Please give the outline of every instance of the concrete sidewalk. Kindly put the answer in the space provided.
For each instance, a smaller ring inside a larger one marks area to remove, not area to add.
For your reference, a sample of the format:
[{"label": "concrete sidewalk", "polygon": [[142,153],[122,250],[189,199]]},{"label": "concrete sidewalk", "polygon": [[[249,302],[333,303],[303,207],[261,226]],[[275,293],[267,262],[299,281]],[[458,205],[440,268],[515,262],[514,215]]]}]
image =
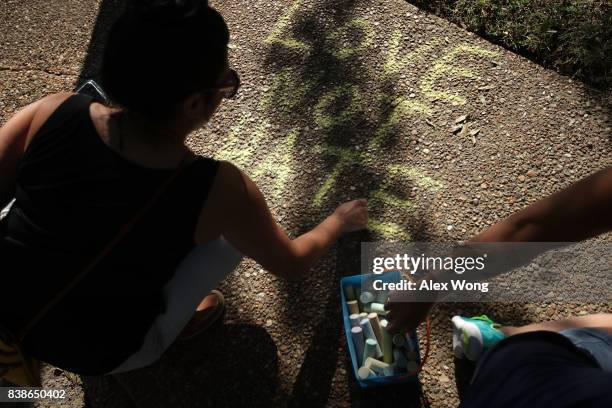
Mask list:
[{"label": "concrete sidewalk", "polygon": [[[302,284],[290,284],[276,279],[249,260],[222,284],[229,306],[226,324],[213,330],[207,338],[173,346],[168,355],[150,368],[123,375],[114,380],[88,379],[86,389],[93,406],[190,407],[229,404],[255,406],[364,406],[373,398],[389,407],[418,405],[416,389],[402,388],[362,394],[352,380],[341,327],[338,282],[341,276],[359,273],[359,242],[386,239],[447,241],[465,239],[524,206],[610,164],[611,119],[599,93],[511,53],[403,1],[298,0],[294,2],[263,0],[213,2],[227,20],[231,33],[230,60],[244,82],[237,100],[224,102],[211,123],[189,140],[198,153],[236,162],[260,185],[278,222],[294,236],[315,225],[346,198],[370,198],[372,221],[368,232],[346,236]],[[0,6],[0,122],[6,121],[18,108],[49,93],[73,89],[79,79],[96,75],[104,33],[121,6],[119,0],[8,1]],[[516,324],[611,308],[608,304],[570,305],[565,304],[463,305],[441,305],[433,315],[431,357],[420,379],[433,407],[457,406],[451,347],[450,315],[490,313],[500,322]],[[46,367],[47,385],[71,387],[72,402],[40,406],[82,406],[83,393],[57,370]]]}]

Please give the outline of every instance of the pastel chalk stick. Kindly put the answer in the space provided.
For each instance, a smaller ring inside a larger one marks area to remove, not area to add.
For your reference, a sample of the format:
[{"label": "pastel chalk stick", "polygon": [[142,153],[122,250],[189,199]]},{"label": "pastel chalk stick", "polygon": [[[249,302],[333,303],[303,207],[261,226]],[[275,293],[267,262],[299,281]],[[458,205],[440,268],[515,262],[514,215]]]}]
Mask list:
[{"label": "pastel chalk stick", "polygon": [[370,357],[376,357],[377,352],[377,348],[378,346],[376,340],[369,338],[365,340],[365,346],[363,356],[362,365],[365,365],[365,361]]},{"label": "pastel chalk stick", "polygon": [[353,342],[357,356],[358,361],[363,361],[365,341],[364,339],[363,332],[361,327],[353,327],[351,330],[351,334]]},{"label": "pastel chalk stick", "polygon": [[382,357],[382,350],[377,340],[372,327],[370,323],[370,320],[366,318],[367,319],[362,319],[360,323],[360,327],[362,328],[364,336],[365,339],[372,340],[376,343],[376,357]]},{"label": "pastel chalk stick", "polygon": [[393,344],[392,335],[387,331],[388,321],[385,319],[380,320],[380,324],[382,335],[382,343],[383,361],[390,364],[394,362],[393,349]]},{"label": "pastel chalk stick", "polygon": [[387,311],[385,309],[385,305],[381,303],[370,303],[370,308],[371,312],[374,312],[378,314],[386,315]]},{"label": "pastel chalk stick", "polygon": [[389,367],[390,365],[386,363],[371,357],[368,357],[365,361],[364,366],[368,367],[369,368],[375,372],[379,374],[383,374],[384,369]]},{"label": "pastel chalk stick", "polygon": [[376,313],[371,313],[367,316],[369,320],[369,321],[377,340],[379,344],[382,344],[382,333],[378,316]]},{"label": "pastel chalk stick", "polygon": [[351,315],[352,314],[358,314],[360,313],[358,305],[356,300],[351,300],[353,301],[347,301],[346,303],[349,309]]},{"label": "pastel chalk stick", "polygon": [[376,376],[375,375],[375,374],[370,368],[363,366],[358,369],[358,375],[360,379],[365,379]]}]

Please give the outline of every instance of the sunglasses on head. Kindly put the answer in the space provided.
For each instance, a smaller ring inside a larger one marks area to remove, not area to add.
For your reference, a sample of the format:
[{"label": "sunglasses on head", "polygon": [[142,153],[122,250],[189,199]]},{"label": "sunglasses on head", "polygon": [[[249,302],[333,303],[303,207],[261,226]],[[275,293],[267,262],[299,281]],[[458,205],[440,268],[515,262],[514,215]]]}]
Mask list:
[{"label": "sunglasses on head", "polygon": [[222,93],[222,97],[229,99],[234,97],[237,93],[240,86],[240,78],[238,74],[235,70],[231,69],[230,68],[228,77],[223,84],[215,87],[209,88],[202,90],[205,92],[212,92],[219,91]]}]

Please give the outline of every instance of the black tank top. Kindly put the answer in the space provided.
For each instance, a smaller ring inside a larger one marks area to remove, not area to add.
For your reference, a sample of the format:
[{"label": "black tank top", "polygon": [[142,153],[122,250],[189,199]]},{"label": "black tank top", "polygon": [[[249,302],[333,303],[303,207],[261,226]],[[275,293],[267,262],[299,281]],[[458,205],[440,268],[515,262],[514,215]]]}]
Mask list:
[{"label": "black tank top", "polygon": [[[15,203],[0,227],[0,276],[3,288],[0,304],[0,323],[13,330],[18,330],[97,255],[117,233],[149,200],[162,183],[173,171],[147,168],[126,160],[106,145],[98,135],[89,114],[90,97],[75,95],[68,98],[49,118],[32,140],[18,168]],[[218,169],[218,161],[199,157],[181,172],[151,209],[105,259],[60,302],[27,336],[24,343],[27,352],[44,361],[75,372],[91,375],[106,373],[117,366],[140,347],[148,328],[165,307],[161,290],[185,255],[193,248],[196,223]]]}]

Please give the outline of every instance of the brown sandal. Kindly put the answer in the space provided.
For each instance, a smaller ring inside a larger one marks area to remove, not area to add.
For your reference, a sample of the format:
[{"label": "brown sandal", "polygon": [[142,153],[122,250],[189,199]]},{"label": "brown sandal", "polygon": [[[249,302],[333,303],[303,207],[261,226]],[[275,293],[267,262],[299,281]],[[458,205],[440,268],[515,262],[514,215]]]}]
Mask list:
[{"label": "brown sandal", "polygon": [[194,314],[181,333],[178,338],[180,340],[188,340],[198,335],[210,327],[222,317],[225,311],[225,300],[223,294],[217,290],[212,290],[201,302],[198,306]]}]

